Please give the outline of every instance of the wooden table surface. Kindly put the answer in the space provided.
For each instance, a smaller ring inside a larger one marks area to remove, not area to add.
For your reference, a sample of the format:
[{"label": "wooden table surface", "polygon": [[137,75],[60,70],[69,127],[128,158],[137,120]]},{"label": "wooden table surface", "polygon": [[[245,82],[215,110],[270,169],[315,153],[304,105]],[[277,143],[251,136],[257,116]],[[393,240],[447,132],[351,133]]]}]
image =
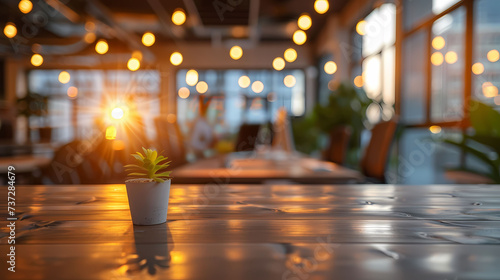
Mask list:
[{"label": "wooden table surface", "polygon": [[[416,186],[380,185],[172,185],[167,223],[153,226],[132,226],[124,185],[61,185],[57,186],[17,186],[16,194],[16,273],[7,272],[6,260],[8,233],[6,222],[1,223],[0,240],[0,279],[277,279],[301,280],[312,279],[434,279],[438,280],[485,279],[500,279],[500,185],[438,185]],[[4,222],[7,218],[7,199],[0,199],[0,217]],[[7,187],[0,187],[0,197],[7,198]]]},{"label": "wooden table surface", "polygon": [[[269,181],[278,181],[280,180],[306,184],[335,184],[356,183],[364,181],[364,177],[357,171],[349,169],[333,163],[319,161],[309,158],[295,158],[288,160],[283,160],[257,159],[249,158],[248,162],[243,164],[227,166],[227,160],[226,156],[217,156],[215,157],[201,160],[175,169],[172,174],[177,183],[200,184],[207,184],[211,183],[222,184],[260,184]],[[321,164],[325,170],[314,170],[310,168],[311,164]],[[251,165],[248,163],[254,161]]]}]

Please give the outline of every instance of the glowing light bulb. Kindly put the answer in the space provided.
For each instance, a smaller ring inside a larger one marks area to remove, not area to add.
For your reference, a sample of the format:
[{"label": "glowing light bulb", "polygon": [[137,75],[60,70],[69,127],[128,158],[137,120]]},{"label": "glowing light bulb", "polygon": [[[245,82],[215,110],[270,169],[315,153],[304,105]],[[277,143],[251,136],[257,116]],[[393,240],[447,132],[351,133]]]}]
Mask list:
[{"label": "glowing light bulb", "polygon": [[105,138],[109,140],[112,140],[116,138],[116,127],[112,126],[108,126],[110,127],[107,127],[105,135]]},{"label": "glowing light bulb", "polygon": [[362,20],[358,22],[356,26],[356,31],[359,35],[363,35],[362,36],[366,34],[365,31],[367,22],[364,20]]},{"label": "glowing light bulb", "polygon": [[34,66],[38,67],[38,66],[42,65],[43,61],[43,57],[39,54],[33,54],[31,58],[31,64]]},{"label": "glowing light bulb", "polygon": [[487,54],[487,59],[491,62],[495,62],[499,60],[500,58],[500,54],[498,50],[494,49],[492,50],[490,50]]},{"label": "glowing light bulb", "polygon": [[325,63],[324,67],[324,71],[328,74],[332,75],[333,74],[337,71],[337,65],[336,63],[332,61],[329,61]]},{"label": "glowing light bulb", "polygon": [[173,12],[172,17],[172,22],[176,25],[181,25],[185,23],[186,19],[186,15],[183,9],[177,9]]},{"label": "glowing light bulb", "polygon": [[280,71],[284,69],[285,67],[285,62],[283,58],[279,57],[278,57],[274,59],[272,65],[275,70]]},{"label": "glowing light bulb", "polygon": [[296,82],[296,78],[292,75],[288,75],[284,78],[284,82],[285,86],[290,88],[294,86],[295,86]]},{"label": "glowing light bulb", "polygon": [[449,64],[454,64],[456,61],[457,63],[458,57],[457,53],[453,51],[450,51],[446,53],[445,57],[445,61]]},{"label": "glowing light bulb", "polygon": [[292,48],[288,48],[284,53],[284,57],[287,62],[294,62],[297,58],[297,52]]},{"label": "glowing light bulb", "polygon": [[4,30],[4,35],[8,38],[13,38],[17,33],[17,29],[14,23],[9,22],[5,25]]},{"label": "glowing light bulb", "polygon": [[441,36],[436,36],[432,41],[432,47],[437,50],[441,50],[445,45],[446,44],[445,39]]},{"label": "glowing light bulb", "polygon": [[75,87],[74,86],[70,86],[67,90],[67,96],[72,99],[75,99],[77,97],[78,93],[78,89]]},{"label": "glowing light bulb", "polygon": [[32,2],[28,0],[21,0],[18,5],[19,10],[23,13],[26,14],[30,12],[32,10],[33,6]]},{"label": "glowing light bulb", "polygon": [[66,71],[61,71],[59,74],[58,79],[60,83],[65,84],[69,82],[71,77],[70,78],[70,74]]},{"label": "glowing light bulb", "polygon": [[113,109],[112,109],[111,113],[111,117],[116,120],[122,119],[124,115],[124,112],[122,108],[117,107]]},{"label": "glowing light bulb", "polygon": [[181,87],[178,91],[178,96],[183,99],[185,99],[189,97],[190,95],[190,93],[189,89],[185,87]]},{"label": "glowing light bulb", "polygon": [[293,39],[294,43],[298,45],[302,45],[306,42],[307,38],[307,37],[306,33],[302,30],[296,30],[293,35]]},{"label": "glowing light bulb", "polygon": [[235,60],[237,60],[241,58],[243,54],[243,51],[241,47],[239,46],[233,46],[230,50],[230,57]]},{"label": "glowing light bulb", "polygon": [[260,81],[255,81],[252,85],[252,90],[256,93],[260,93],[264,90],[264,86],[262,82]]},{"label": "glowing light bulb", "polygon": [[198,93],[203,94],[207,92],[208,90],[208,84],[206,82],[202,81],[198,82],[196,86],[196,91],[197,89]]},{"label": "glowing light bulb", "polygon": [[170,59],[171,65],[172,63],[175,67],[176,66],[180,65],[183,61],[183,57],[181,53],[179,52],[175,52],[171,54]]},{"label": "glowing light bulb", "polygon": [[142,41],[143,45],[148,46],[146,47],[152,46],[155,42],[155,36],[154,34],[150,32],[145,32],[142,37]]},{"label": "glowing light bulb", "polygon": [[441,132],[442,130],[443,129],[439,126],[434,125],[429,127],[429,131],[434,134],[437,134]]},{"label": "glowing light bulb", "polygon": [[361,88],[364,84],[364,80],[362,76],[356,76],[354,79],[354,85],[359,88]]},{"label": "glowing light bulb", "polygon": [[306,13],[303,13],[299,18],[297,22],[299,28],[300,28],[303,30],[307,30],[311,27],[312,23],[312,20],[310,16]]},{"label": "glowing light bulb", "polygon": [[109,48],[107,41],[103,39],[102,39],[98,41],[95,46],[95,49],[98,54],[104,54],[108,52]]},{"label": "glowing light bulb", "polygon": [[199,76],[197,71],[192,69],[186,73],[186,83],[190,86],[195,86],[198,81]]},{"label": "glowing light bulb", "polygon": [[431,63],[436,66],[438,66],[442,64],[444,60],[442,53],[438,52],[436,52],[431,55]]},{"label": "glowing light bulb", "polygon": [[249,77],[247,76],[242,76],[238,79],[238,83],[241,88],[248,88],[250,85],[251,81]]},{"label": "glowing light bulb", "polygon": [[484,65],[482,63],[478,62],[474,64],[473,64],[472,68],[472,72],[476,75],[479,75],[483,73],[484,71]]},{"label": "glowing light bulb", "polygon": [[133,57],[129,59],[127,63],[127,68],[131,71],[135,71],[139,69],[140,67],[140,61],[136,58]]},{"label": "glowing light bulb", "polygon": [[490,98],[498,96],[498,92],[499,92],[498,88],[495,86],[490,82],[485,82],[482,85],[483,96]]},{"label": "glowing light bulb", "polygon": [[326,0],[316,0],[314,4],[314,8],[317,13],[322,14],[326,13],[328,11],[329,7],[329,2]]}]

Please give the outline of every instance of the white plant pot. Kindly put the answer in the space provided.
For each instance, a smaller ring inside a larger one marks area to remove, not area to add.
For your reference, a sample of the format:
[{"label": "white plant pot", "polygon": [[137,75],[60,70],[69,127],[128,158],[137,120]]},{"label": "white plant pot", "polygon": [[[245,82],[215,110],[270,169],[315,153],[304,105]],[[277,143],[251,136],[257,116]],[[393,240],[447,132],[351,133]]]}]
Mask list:
[{"label": "white plant pot", "polygon": [[167,219],[167,213],[171,181],[170,179],[162,183],[152,182],[140,182],[136,180],[132,180],[126,181],[127,197],[128,195],[129,206],[133,224],[138,225],[152,225],[165,223]]}]

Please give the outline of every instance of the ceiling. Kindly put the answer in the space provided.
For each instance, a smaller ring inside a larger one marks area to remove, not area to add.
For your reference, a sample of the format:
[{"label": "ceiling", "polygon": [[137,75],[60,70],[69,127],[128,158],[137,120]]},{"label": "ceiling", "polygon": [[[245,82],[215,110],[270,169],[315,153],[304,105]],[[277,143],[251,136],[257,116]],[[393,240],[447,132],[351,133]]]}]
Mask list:
[{"label": "ceiling", "polygon": [[[17,6],[20,0],[0,0],[0,15],[2,27],[7,22],[14,22],[18,29],[18,35],[14,39],[8,39],[4,36],[0,36],[0,54],[23,53],[33,53],[33,44],[47,53],[68,54],[92,51],[92,45],[82,41],[87,32],[95,32],[97,39],[105,37],[111,45],[115,44],[130,49],[142,49],[140,38],[145,31],[155,32],[157,42],[210,41],[214,44],[229,44],[239,40],[244,45],[254,45],[264,41],[278,41],[289,40],[296,29],[296,20],[303,13],[308,13],[312,18],[313,25],[307,32],[309,38],[314,39],[319,33],[329,14],[340,12],[349,0],[330,0],[330,9],[324,16],[314,12],[312,0],[142,0],[48,0],[32,1],[34,5],[33,10],[26,15],[21,13]],[[171,20],[172,13],[179,8],[185,10],[188,20],[181,26],[174,25]],[[85,27],[85,22],[94,22],[95,29]]]}]

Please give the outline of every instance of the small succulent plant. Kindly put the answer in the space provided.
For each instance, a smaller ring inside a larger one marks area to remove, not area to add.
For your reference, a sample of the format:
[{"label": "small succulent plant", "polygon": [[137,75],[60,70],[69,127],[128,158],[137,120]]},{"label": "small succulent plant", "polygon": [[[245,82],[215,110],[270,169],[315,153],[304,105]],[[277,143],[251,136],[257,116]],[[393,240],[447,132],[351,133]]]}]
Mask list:
[{"label": "small succulent plant", "polygon": [[157,151],[149,149],[142,148],[145,154],[139,152],[131,155],[136,159],[138,164],[130,164],[125,166],[128,173],[128,176],[137,179],[150,179],[160,183],[170,178],[171,171],[164,171],[164,169],[168,167],[171,161],[167,161],[168,158],[161,155],[158,155]]}]

